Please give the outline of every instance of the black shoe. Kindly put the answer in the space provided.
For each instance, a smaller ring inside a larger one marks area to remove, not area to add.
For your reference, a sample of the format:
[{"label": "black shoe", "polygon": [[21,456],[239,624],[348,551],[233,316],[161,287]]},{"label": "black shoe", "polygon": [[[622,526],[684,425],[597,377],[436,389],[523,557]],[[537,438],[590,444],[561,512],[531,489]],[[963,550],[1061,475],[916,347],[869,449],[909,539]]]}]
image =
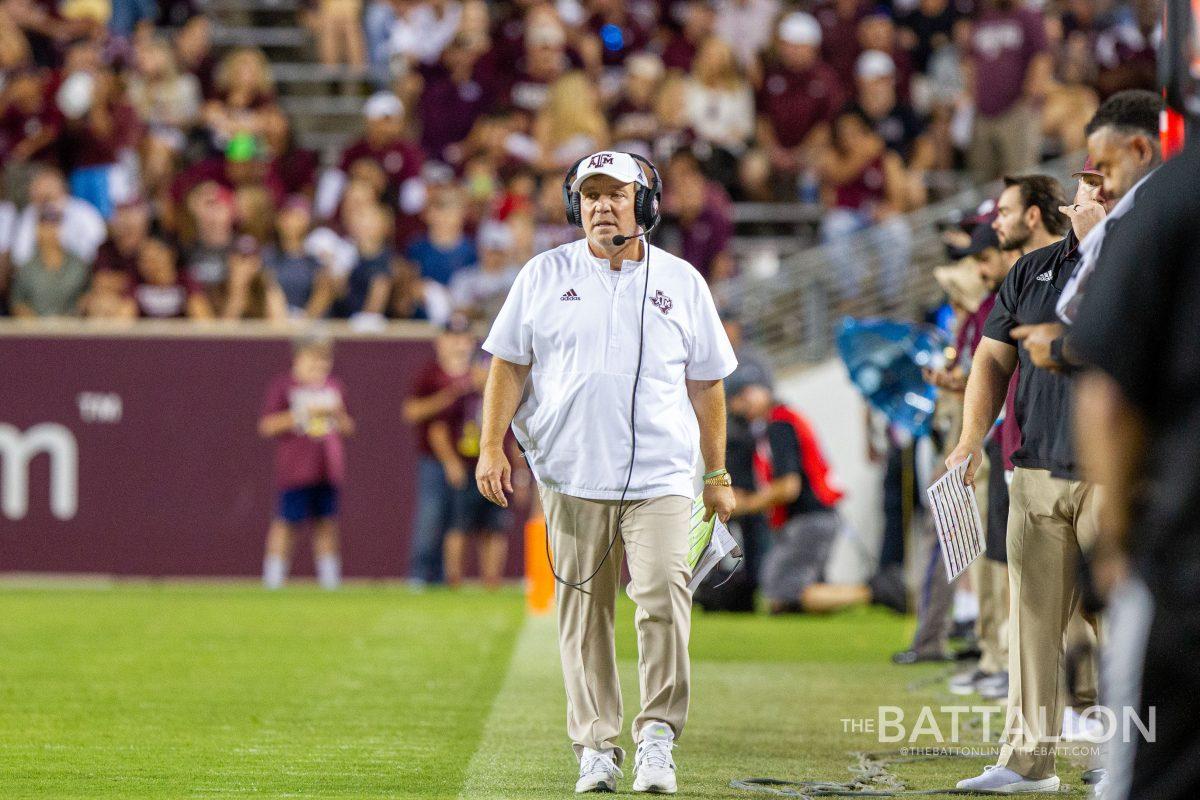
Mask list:
[{"label": "black shoe", "polygon": [[892,662],[899,665],[909,665],[919,663],[940,663],[952,660],[946,653],[920,653],[911,649],[894,653],[891,658]]},{"label": "black shoe", "polygon": [[890,567],[879,571],[868,580],[868,587],[872,593],[871,603],[884,606],[902,614],[908,613],[908,595],[903,580],[902,570],[897,567]]},{"label": "black shoe", "polygon": [[953,652],[953,658],[957,661],[968,661],[980,659],[982,654],[980,649],[976,641],[970,641],[964,646]]},{"label": "black shoe", "polygon": [[949,636],[950,639],[975,639],[975,620],[968,620],[966,621],[953,623]]}]

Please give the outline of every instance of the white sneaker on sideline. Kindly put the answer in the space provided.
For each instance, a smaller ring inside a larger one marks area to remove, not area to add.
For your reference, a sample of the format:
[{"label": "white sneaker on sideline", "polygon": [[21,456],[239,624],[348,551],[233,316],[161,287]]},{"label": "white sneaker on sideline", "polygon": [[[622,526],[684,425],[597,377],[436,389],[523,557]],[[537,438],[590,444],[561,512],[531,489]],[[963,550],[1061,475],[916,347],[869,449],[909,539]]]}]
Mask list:
[{"label": "white sneaker on sideline", "polygon": [[646,724],[641,731],[640,741],[636,752],[633,791],[666,794],[674,794],[677,790],[675,767],[672,756],[672,750],[674,746],[674,735],[672,729],[664,723],[655,721]]},{"label": "white sneaker on sideline", "polygon": [[1060,779],[1056,776],[1040,780],[1028,780],[1010,769],[996,765],[986,766],[983,773],[978,776],[960,781],[956,784],[956,788],[978,791],[988,791],[1000,793],[1055,793],[1059,790]]},{"label": "white sneaker on sideline", "polygon": [[1072,707],[1068,706],[1064,709],[1063,724],[1060,739],[1065,742],[1077,742],[1082,741],[1095,743],[1100,741],[1104,734],[1104,725],[1096,718],[1090,715],[1085,718]]},{"label": "white sneaker on sideline", "polygon": [[604,792],[616,792],[616,779],[623,774],[614,759],[614,751],[610,749],[600,751],[589,748],[585,748],[580,760],[579,778],[575,788],[575,793]]}]

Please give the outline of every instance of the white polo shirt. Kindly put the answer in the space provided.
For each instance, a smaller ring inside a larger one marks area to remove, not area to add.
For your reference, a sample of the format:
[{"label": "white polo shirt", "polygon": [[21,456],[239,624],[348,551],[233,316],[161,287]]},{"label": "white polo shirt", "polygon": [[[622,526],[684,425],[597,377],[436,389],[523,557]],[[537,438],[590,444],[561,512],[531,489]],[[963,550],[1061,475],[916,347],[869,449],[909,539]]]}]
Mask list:
[{"label": "white polo shirt", "polygon": [[[626,260],[618,274],[610,270],[608,261],[592,255],[584,238],[534,256],[520,272],[482,348],[499,358],[533,367],[512,426],[539,484],[564,494],[591,499],[620,499],[628,473],[631,453],[630,404],[638,356],[638,330],[647,262]],[[705,280],[689,263],[650,245],[644,324],[644,349],[636,400],[637,453],[626,499],[693,494],[693,476],[699,453],[699,427],[687,394],[685,380],[719,380],[731,373],[737,364]]]}]

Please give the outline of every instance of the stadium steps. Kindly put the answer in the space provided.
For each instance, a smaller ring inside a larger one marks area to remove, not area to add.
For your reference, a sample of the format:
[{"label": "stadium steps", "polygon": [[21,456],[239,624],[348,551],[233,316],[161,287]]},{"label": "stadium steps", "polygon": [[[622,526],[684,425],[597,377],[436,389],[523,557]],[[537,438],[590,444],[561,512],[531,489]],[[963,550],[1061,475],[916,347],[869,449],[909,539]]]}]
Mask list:
[{"label": "stadium steps", "polygon": [[331,96],[311,95],[313,96],[281,96],[280,103],[285,112],[294,117],[353,117],[357,118],[361,116],[365,98],[359,95]]},{"label": "stadium steps", "polygon": [[320,151],[326,163],[334,162],[343,147],[362,133],[362,103],[373,86],[370,73],[343,67],[331,70],[317,63],[314,36],[301,24],[304,0],[199,0],[199,5],[212,21],[212,42],[218,51],[247,46],[260,48],[266,52],[278,92],[280,105],[290,117],[296,138],[302,146]]},{"label": "stadium steps", "polygon": [[298,27],[227,26],[214,22],[212,29],[212,42],[215,47],[230,47],[249,46],[258,47],[268,50],[278,48],[290,48],[299,49],[311,47],[312,38],[308,30]]},{"label": "stadium steps", "polygon": [[227,14],[258,13],[288,13],[294,15],[303,8],[302,0],[208,0],[197,4],[207,13],[215,16]]}]

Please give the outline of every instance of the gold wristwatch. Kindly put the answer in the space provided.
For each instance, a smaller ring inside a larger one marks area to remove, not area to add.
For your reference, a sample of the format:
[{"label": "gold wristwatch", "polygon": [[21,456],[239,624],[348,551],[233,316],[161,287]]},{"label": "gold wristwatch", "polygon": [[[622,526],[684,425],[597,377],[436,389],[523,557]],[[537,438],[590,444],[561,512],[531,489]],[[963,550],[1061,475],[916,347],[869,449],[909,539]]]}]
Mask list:
[{"label": "gold wristwatch", "polygon": [[703,482],[705,486],[723,486],[728,487],[732,485],[731,477],[726,469],[722,468],[705,474],[703,477]]}]

